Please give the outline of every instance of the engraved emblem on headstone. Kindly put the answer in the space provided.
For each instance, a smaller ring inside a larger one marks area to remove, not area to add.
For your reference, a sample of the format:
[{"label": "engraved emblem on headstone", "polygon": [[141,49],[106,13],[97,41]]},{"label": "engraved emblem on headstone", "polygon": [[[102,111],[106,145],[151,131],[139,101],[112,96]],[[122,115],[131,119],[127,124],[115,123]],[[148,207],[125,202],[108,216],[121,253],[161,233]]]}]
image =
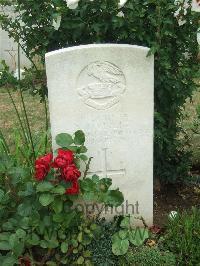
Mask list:
[{"label": "engraved emblem on headstone", "polygon": [[78,78],[77,85],[77,91],[79,95],[85,104],[98,110],[102,110],[107,109],[119,102],[122,95],[125,91],[126,87],[126,82],[125,77],[122,71],[118,67],[111,63],[106,61],[102,62],[98,61],[90,64],[83,69],[80,74]]}]

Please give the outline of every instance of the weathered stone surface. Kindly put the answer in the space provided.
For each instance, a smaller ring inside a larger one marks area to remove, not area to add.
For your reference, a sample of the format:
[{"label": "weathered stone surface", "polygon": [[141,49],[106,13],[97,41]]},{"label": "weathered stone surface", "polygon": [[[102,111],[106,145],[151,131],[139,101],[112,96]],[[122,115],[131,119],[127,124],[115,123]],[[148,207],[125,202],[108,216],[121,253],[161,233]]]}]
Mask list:
[{"label": "weathered stone surface", "polygon": [[[72,133],[78,129],[82,129],[86,133],[88,152],[93,158],[91,165],[90,174],[96,173],[102,176],[107,176],[112,178],[114,187],[119,187],[125,196],[124,215],[127,211],[132,214],[133,210],[135,215],[139,216],[143,216],[148,224],[152,224],[153,214],[153,97],[154,78],[153,75],[154,63],[153,56],[147,58],[148,48],[129,45],[103,44],[97,45],[90,45],[67,48],[46,54],[46,61],[49,96],[49,102],[51,122],[51,130],[53,141],[58,133],[67,132]],[[55,141],[53,145],[55,148]],[[127,206],[131,204],[134,206]],[[120,214],[120,207],[118,211]]]}]

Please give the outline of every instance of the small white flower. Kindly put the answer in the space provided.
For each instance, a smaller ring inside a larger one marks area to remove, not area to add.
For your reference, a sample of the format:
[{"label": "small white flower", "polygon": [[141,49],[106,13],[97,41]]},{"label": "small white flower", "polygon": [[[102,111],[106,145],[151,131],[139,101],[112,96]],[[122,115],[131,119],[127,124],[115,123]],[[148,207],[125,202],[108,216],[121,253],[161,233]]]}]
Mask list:
[{"label": "small white flower", "polygon": [[178,212],[176,211],[171,211],[169,215],[169,218],[173,220],[174,219],[175,219],[178,214]]},{"label": "small white flower", "polygon": [[[175,5],[179,6],[179,7],[175,13],[174,14],[174,15],[177,19],[179,26],[181,26],[185,24],[186,23],[186,19],[185,21],[184,17],[187,13],[188,12],[188,8],[190,7],[188,0],[176,0],[174,1]],[[181,14],[182,12],[183,10],[183,14]]]},{"label": "small white flower", "polygon": [[[19,79],[19,73],[18,68],[17,68],[14,73],[13,75],[18,81]],[[20,69],[20,79],[23,79],[24,78],[24,74],[25,70],[24,69]]]},{"label": "small white flower", "polygon": [[119,4],[118,2],[118,7],[121,8],[126,4],[127,0],[120,0]]},{"label": "small white flower", "polygon": [[53,26],[55,30],[58,30],[60,27],[61,19],[61,15],[60,15],[54,20],[53,21],[52,27]]},{"label": "small white flower", "polygon": [[76,9],[78,6],[78,2],[81,0],[65,0],[69,9]]},{"label": "small white flower", "polygon": [[185,24],[186,22],[186,20],[178,20],[179,27],[180,26],[181,26]]},{"label": "small white flower", "polygon": [[3,71],[0,71],[0,79],[1,79],[3,75]]},{"label": "small white flower", "polygon": [[118,12],[119,13],[115,16],[120,17],[124,17],[124,13],[122,11]]}]

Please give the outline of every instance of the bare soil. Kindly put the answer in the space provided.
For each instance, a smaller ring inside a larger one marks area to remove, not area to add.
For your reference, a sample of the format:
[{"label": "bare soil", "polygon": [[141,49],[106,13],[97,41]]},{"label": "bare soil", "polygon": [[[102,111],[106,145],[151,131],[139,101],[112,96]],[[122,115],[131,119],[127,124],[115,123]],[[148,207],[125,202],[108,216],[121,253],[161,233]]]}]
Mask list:
[{"label": "bare soil", "polygon": [[180,212],[191,209],[193,205],[194,206],[200,207],[200,186],[196,185],[191,185],[179,184],[173,185],[169,185],[162,188],[161,188],[159,192],[158,190],[154,191],[154,224],[163,227],[167,221],[169,213],[172,211],[176,211]]}]

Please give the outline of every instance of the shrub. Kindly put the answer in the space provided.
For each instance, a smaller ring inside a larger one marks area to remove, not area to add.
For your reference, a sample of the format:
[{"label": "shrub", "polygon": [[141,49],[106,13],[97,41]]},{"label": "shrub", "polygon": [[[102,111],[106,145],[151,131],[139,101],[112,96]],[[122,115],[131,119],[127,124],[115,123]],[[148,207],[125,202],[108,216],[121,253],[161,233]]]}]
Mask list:
[{"label": "shrub", "polygon": [[192,208],[191,212],[183,212],[182,214],[178,214],[175,218],[169,220],[167,227],[166,236],[165,234],[164,243],[165,247],[175,254],[177,257],[178,265],[198,265],[200,261],[200,251],[199,247],[200,239],[200,210],[197,208]]},{"label": "shrub", "polygon": [[[13,159],[2,136],[0,136],[0,217],[1,221],[0,226],[0,265],[5,266],[12,266],[19,263],[23,264],[26,260],[33,265],[37,264],[40,259],[42,265],[69,265],[84,264],[87,266],[91,265],[90,260],[91,255],[87,247],[91,242],[99,233],[100,227],[95,221],[95,217],[99,215],[98,211],[89,215],[85,215],[84,209],[79,209],[75,203],[79,200],[84,208],[84,202],[88,201],[94,204],[101,204],[112,207],[121,205],[123,201],[123,194],[118,190],[109,189],[113,182],[108,178],[100,178],[95,175],[91,178],[87,177],[90,161],[85,154],[88,149],[84,146],[85,138],[84,134],[81,130],[77,130],[72,136],[66,133],[60,134],[56,137],[57,145],[61,147],[56,151],[55,159],[51,153],[39,158],[35,161],[34,178],[33,177],[33,165],[28,165],[26,170],[23,165],[20,168]],[[80,165],[85,166],[85,171],[82,175],[82,179],[78,180],[82,173],[79,171]]]},{"label": "shrub", "polygon": [[[198,70],[197,57],[198,47],[196,34],[198,28],[199,14],[191,11],[191,0],[187,4],[183,1],[147,0],[148,1],[128,0],[125,5],[119,8],[117,0],[97,0],[93,1],[85,0],[80,0],[76,9],[70,9],[67,5],[67,1],[61,0],[52,0],[44,1],[38,0],[32,1],[18,0],[12,1],[4,0],[0,0],[0,4],[4,6],[8,5],[12,5],[16,15],[12,20],[5,14],[0,15],[0,20],[3,28],[9,32],[9,35],[17,41],[22,40],[20,45],[32,62],[35,55],[39,55],[44,63],[44,54],[49,51],[69,46],[82,44],[95,43],[125,43],[146,46],[151,48],[151,53],[155,53],[155,163],[155,176],[159,178],[164,182],[173,182],[179,177],[184,177],[187,173],[189,167],[188,160],[188,154],[184,151],[183,146],[177,137],[181,130],[178,125],[181,118],[181,108],[185,102],[186,98],[191,96],[196,87],[193,79]],[[39,93],[42,95],[47,91],[43,84]]]}]

